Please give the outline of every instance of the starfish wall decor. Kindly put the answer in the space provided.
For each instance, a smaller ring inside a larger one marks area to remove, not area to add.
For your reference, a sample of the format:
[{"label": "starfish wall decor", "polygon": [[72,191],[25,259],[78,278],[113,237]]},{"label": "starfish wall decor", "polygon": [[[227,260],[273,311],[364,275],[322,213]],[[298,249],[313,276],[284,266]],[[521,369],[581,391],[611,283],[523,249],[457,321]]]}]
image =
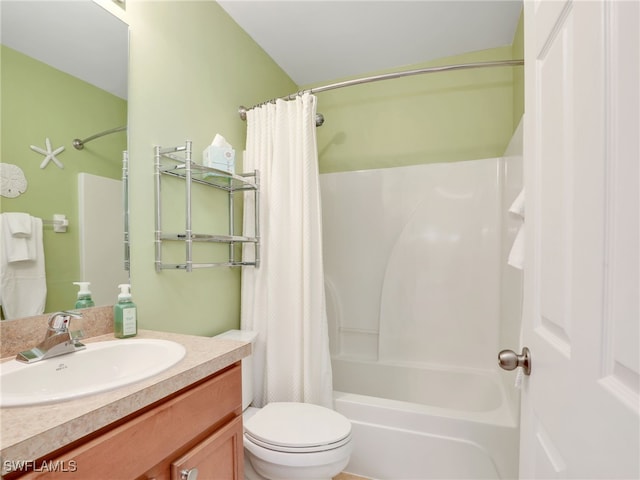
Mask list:
[{"label": "starfish wall decor", "polygon": [[41,162],[40,168],[43,169],[47,166],[50,161],[53,161],[60,169],[64,168],[63,164],[55,156],[63,151],[66,147],[62,146],[52,151],[51,142],[48,136],[45,141],[46,146],[46,150],[42,148],[32,145],[30,147],[32,150],[45,156],[45,159]]}]

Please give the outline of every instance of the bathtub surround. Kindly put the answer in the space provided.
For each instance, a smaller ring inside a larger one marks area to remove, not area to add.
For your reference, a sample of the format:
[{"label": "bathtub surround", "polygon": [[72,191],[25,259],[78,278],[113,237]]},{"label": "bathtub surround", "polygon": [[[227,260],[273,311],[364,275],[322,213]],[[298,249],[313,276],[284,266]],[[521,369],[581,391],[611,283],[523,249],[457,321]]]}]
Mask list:
[{"label": "bathtub surround", "polygon": [[325,271],[333,356],[390,362],[423,362],[461,367],[492,366],[499,346],[497,335],[500,327],[501,191],[505,166],[502,158],[446,163],[322,175]]},{"label": "bathtub surround", "polygon": [[97,305],[109,305],[115,303],[119,284],[129,283],[129,273],[124,269],[123,246],[123,214],[125,208],[123,191],[125,187],[123,181],[84,173],[78,175],[79,215],[77,228],[80,240],[80,278],[91,281],[92,298]]},{"label": "bathtub surround", "polygon": [[522,130],[518,128],[504,157],[321,175],[324,223],[325,269],[336,408],[354,423],[354,452],[346,471],[376,478],[517,478],[518,466],[518,393],[512,376],[498,369],[495,358],[502,345],[519,344],[522,272],[506,264],[519,224],[508,211],[522,187]]},{"label": "bathtub surround", "polygon": [[[316,97],[306,94],[288,102],[280,101],[247,111],[247,142],[244,162],[246,170],[259,169],[261,182],[260,221],[262,232],[260,268],[244,268],[242,279],[242,329],[258,332],[254,362],[254,391],[256,407],[272,402],[305,402],[332,407],[332,383],[324,286],[323,281],[322,232],[315,118],[316,114]],[[252,234],[255,213],[245,201],[245,234]],[[256,258],[250,245],[243,253],[248,258]]]}]

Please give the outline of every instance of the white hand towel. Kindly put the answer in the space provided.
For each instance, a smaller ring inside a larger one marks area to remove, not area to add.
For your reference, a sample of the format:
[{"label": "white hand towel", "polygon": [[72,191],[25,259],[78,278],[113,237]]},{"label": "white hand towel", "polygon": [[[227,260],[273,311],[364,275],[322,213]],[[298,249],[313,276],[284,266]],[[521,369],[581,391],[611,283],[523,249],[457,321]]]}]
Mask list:
[{"label": "white hand towel", "polygon": [[13,237],[20,238],[28,238],[31,236],[32,228],[32,220],[30,215],[26,213],[12,212],[8,212],[3,214],[7,219],[10,232]]},{"label": "white hand towel", "polygon": [[45,307],[47,289],[46,284],[44,250],[43,246],[42,223],[41,219],[32,217],[32,233],[30,239],[34,248],[34,254],[35,260],[27,261],[9,262],[8,259],[5,239],[8,235],[5,222],[0,222],[0,284],[0,302],[6,319],[18,318],[42,314]]},{"label": "white hand towel", "polygon": [[525,214],[525,194],[523,188],[514,201],[509,209],[509,212],[522,218],[524,218]]},{"label": "white hand towel", "polygon": [[525,252],[524,243],[525,239],[524,230],[525,204],[525,193],[523,188],[516,198],[509,209],[509,213],[517,216],[521,218],[523,223],[519,228],[511,248],[508,259],[508,264],[515,268],[522,270],[524,267],[524,250]]},{"label": "white hand towel", "polygon": [[[35,260],[36,258],[35,238],[31,234],[28,236],[17,236],[12,234],[12,231],[23,231],[27,230],[20,225],[24,222],[21,219],[16,221],[18,217],[14,214],[8,213],[2,213],[2,224],[3,224],[1,241],[3,245],[8,263]],[[28,216],[28,221],[31,226],[32,223],[32,217]],[[28,229],[32,231],[32,227]]]},{"label": "white hand towel", "polygon": [[517,269],[523,270],[524,266],[524,241],[525,237],[524,230],[524,224],[520,226],[520,227],[517,233],[508,257],[508,264]]}]

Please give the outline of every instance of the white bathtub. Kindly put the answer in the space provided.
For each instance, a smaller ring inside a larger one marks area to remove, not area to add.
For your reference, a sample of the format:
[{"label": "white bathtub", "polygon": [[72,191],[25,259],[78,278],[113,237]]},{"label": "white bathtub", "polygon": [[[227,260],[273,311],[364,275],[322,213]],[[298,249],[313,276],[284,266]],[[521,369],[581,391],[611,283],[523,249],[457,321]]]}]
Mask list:
[{"label": "white bathtub", "polygon": [[332,358],[335,408],[353,423],[354,451],[346,472],[382,480],[473,479],[515,479],[518,474],[518,455],[519,443],[516,408],[508,402],[497,372],[480,371],[432,367],[426,368],[404,365],[386,365],[377,362]]}]

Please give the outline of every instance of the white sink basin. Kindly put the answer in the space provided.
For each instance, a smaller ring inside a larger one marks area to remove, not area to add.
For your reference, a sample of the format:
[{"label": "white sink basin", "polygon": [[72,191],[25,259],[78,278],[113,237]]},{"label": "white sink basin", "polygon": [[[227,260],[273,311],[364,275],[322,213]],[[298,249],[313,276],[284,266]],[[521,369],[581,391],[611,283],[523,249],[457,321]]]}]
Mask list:
[{"label": "white sink basin", "polygon": [[186,352],[182,345],[171,341],[155,339],[124,339],[85,344],[87,349],[28,364],[12,360],[0,364],[0,407],[13,407],[52,403],[73,399],[121,387],[153,376],[173,366],[183,358]]}]

